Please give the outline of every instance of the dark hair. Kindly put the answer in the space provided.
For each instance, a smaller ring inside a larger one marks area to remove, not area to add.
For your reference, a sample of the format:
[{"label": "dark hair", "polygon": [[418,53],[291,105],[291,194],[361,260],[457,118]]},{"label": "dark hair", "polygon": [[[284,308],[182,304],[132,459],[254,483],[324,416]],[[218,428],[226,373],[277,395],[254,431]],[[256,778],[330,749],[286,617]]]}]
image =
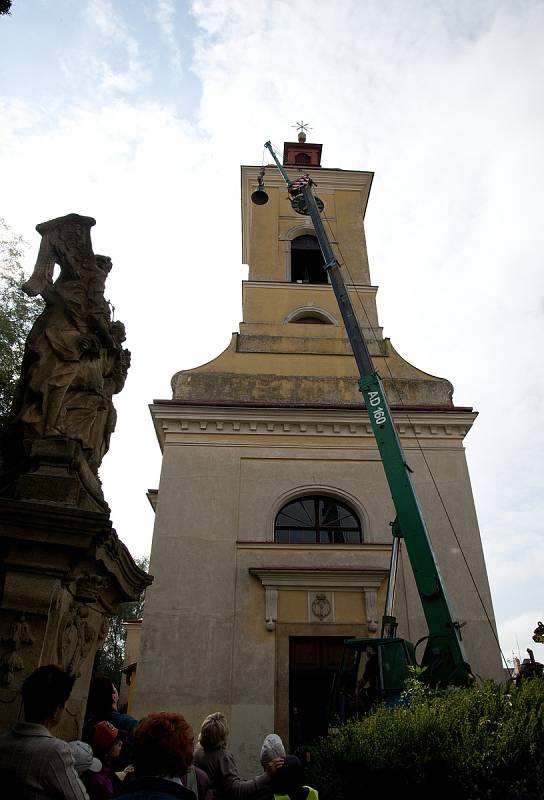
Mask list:
[{"label": "dark hair", "polygon": [[92,680],[89,691],[87,706],[86,717],[97,721],[108,720],[112,711],[113,696],[114,684],[110,678],[102,676],[97,676]]},{"label": "dark hair", "polygon": [[55,712],[58,706],[64,707],[71,693],[76,677],[55,665],[48,665],[37,668],[22,684],[22,692],[25,718],[26,722],[42,722],[50,718]]},{"label": "dark hair", "polygon": [[192,760],[193,754],[193,732],[191,726],[180,713],[151,713],[141,721],[136,729],[133,750],[132,760],[136,775],[141,776],[180,776],[185,774]]},{"label": "dark hair", "polygon": [[277,770],[272,779],[272,789],[275,794],[288,795],[293,800],[302,800],[307,797],[308,791],[303,785],[304,777],[304,770],[300,761],[296,756],[288,755],[285,759],[283,765]]}]

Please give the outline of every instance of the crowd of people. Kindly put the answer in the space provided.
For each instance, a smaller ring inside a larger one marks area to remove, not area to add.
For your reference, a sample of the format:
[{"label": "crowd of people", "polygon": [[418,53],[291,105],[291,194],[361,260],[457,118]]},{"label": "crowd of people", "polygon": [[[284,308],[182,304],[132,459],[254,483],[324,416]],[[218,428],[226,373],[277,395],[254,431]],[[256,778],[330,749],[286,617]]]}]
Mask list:
[{"label": "crowd of people", "polygon": [[152,713],[139,721],[118,709],[118,692],[109,678],[99,677],[92,681],[81,740],[66,742],[54,736],[53,730],[58,724],[76,678],[54,665],[41,666],[25,680],[22,689],[24,720],[16,722],[8,732],[0,736],[0,777],[3,796],[20,800],[107,800],[116,796],[128,800],[270,800],[318,800],[317,792],[304,784],[303,765],[296,756],[287,754],[281,739],[276,733],[266,736],[261,749],[262,773],[248,780],[240,776],[233,756],[228,749],[229,726],[225,716],[217,711],[204,719],[195,747],[193,730],[182,714],[166,712]]}]

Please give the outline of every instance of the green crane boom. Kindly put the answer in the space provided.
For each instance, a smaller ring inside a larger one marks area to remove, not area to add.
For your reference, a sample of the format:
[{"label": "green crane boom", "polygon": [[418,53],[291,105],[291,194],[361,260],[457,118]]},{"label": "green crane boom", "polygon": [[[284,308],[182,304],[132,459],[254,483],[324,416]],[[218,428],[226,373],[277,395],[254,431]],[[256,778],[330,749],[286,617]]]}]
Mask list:
[{"label": "green crane boom", "polygon": [[[373,365],[369,350],[361,330],[328,236],[324,227],[309,175],[291,182],[268,141],[266,145],[286,183],[292,203],[296,203],[297,210],[310,216],[324,260],[324,264],[338,303],[360,375],[359,385],[370,420],[390,490],[396,513],[393,529],[394,537],[403,537],[416,582],[429,632],[421,663],[425,669],[424,678],[434,685],[465,684],[469,680],[470,668],[466,660],[458,623],[454,619],[437,562],[412,481],[410,472],[388,404],[381,379]],[[387,604],[381,638],[371,640],[378,649],[382,689],[388,680],[399,684],[399,672],[406,674],[405,666],[414,659],[414,647],[408,642],[395,638],[396,622]],[[389,644],[380,651],[379,643]]]}]

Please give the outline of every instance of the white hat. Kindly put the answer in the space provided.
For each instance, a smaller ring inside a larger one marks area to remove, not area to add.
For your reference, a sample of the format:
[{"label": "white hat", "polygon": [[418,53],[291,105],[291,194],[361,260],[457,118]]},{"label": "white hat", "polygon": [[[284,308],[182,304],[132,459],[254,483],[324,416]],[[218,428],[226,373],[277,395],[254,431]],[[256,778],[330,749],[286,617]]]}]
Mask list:
[{"label": "white hat", "polygon": [[68,745],[71,751],[74,761],[74,766],[77,772],[81,773],[89,770],[93,772],[98,772],[102,769],[102,765],[101,761],[93,756],[93,752],[91,747],[88,743],[77,740],[68,742]]},{"label": "white hat", "polygon": [[269,762],[276,758],[285,758],[286,755],[283,743],[280,737],[276,734],[268,734],[263,743],[261,751],[261,763],[264,767]]}]

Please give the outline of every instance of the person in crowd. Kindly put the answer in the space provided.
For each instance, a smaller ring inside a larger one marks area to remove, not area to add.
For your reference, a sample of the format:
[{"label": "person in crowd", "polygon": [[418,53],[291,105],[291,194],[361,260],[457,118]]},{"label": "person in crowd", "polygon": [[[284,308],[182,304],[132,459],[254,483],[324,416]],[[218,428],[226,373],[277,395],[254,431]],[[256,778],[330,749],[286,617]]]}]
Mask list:
[{"label": "person in crowd", "polygon": [[191,727],[180,713],[151,713],[140,722],[135,732],[133,752],[134,777],[125,779],[117,795],[125,800],[171,800],[176,797],[180,800],[195,800],[195,793],[182,784],[182,778],[186,773],[192,761],[193,755],[193,732]]},{"label": "person in crowd", "polygon": [[283,764],[276,772],[272,780],[272,785],[275,800],[318,800],[318,794],[316,790],[310,787],[304,785],[304,771],[300,760],[296,756],[288,755],[285,759]]},{"label": "person in crowd", "polygon": [[0,736],[0,767],[2,795],[7,798],[21,800],[88,800],[86,791],[76,772],[73,755],[68,744],[54,736],[52,732],[59,722],[76,678],[55,665],[38,667],[23,683],[22,690],[24,721],[17,721],[10,731]]},{"label": "person in crowd", "polygon": [[265,771],[268,764],[275,759],[285,759],[286,753],[283,743],[279,735],[273,733],[266,736],[261,749],[260,761],[262,766]]},{"label": "person in crowd", "polygon": [[213,800],[213,794],[207,774],[201,769],[192,764],[188,768],[186,774],[181,776],[181,780],[183,785],[191,790],[197,800]]},{"label": "person in crowd", "polygon": [[134,734],[138,721],[129,714],[118,711],[118,703],[119,697],[116,687],[109,678],[102,676],[96,676],[91,683],[87,706],[86,718],[83,731],[83,739],[92,745],[92,741],[94,733],[94,728],[100,721],[108,721],[121,732],[124,742],[122,754],[115,765],[117,769],[122,769],[130,763]]},{"label": "person in crowd", "polygon": [[83,779],[89,794],[90,800],[108,800],[113,797],[115,792],[120,785],[120,781],[114,773],[114,766],[118,761],[122,747],[122,743],[119,730],[108,721],[103,720],[94,727],[93,740],[93,753],[101,760],[101,770],[87,773]]},{"label": "person in crowd", "polygon": [[232,754],[226,750],[229,731],[228,723],[224,715],[218,711],[206,717],[202,725],[198,743],[195,749],[194,758],[195,765],[205,771],[209,777],[215,800],[237,800],[241,798],[254,800],[258,798],[272,798],[271,780],[277,769],[283,763],[283,759],[277,758],[273,759],[267,763],[265,772],[253,779],[245,780],[240,777]]},{"label": "person in crowd", "polygon": [[86,771],[99,772],[102,768],[102,764],[100,760],[94,757],[92,748],[88,743],[78,740],[67,742],[74,760],[74,766],[78,774],[84,782],[83,777]]}]

